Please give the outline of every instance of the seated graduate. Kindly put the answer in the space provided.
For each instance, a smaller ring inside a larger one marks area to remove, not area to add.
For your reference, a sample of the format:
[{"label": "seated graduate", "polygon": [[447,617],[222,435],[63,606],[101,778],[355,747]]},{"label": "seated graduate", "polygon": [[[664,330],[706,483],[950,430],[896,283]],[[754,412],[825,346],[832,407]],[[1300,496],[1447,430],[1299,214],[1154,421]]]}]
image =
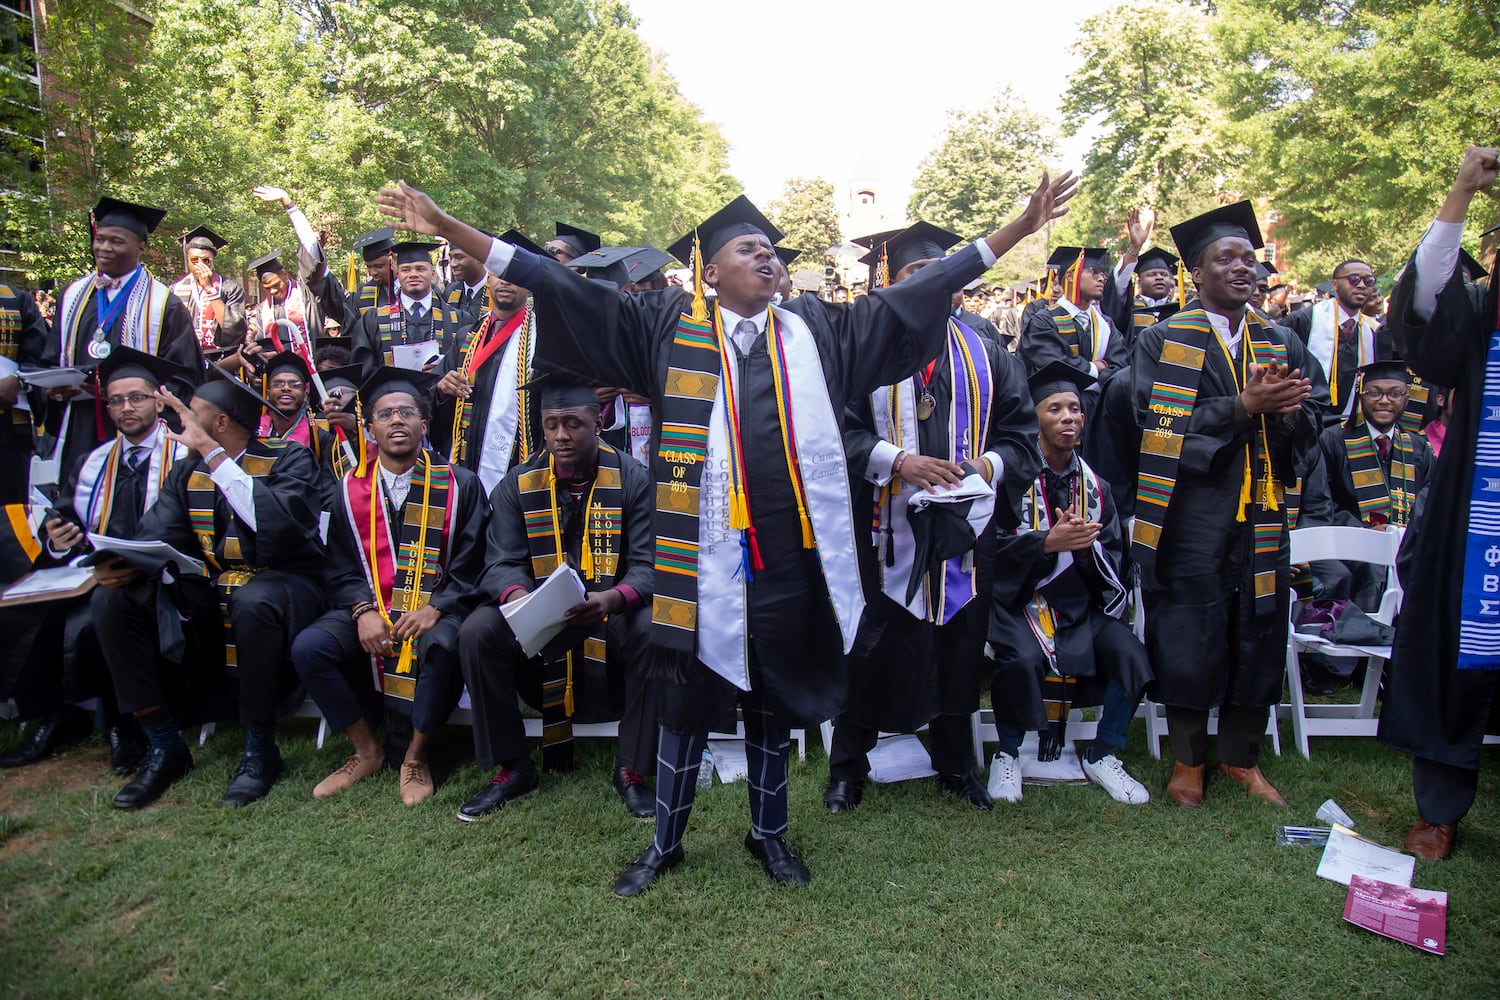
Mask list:
[{"label": "seated graduate", "polygon": [[[549,379],[536,386],[546,450],[511,469],[491,496],[493,512],[488,531],[488,569],[480,589],[484,602],[464,624],[459,638],[460,660],[471,700],[476,762],[482,768],[499,767],[491,782],[460,808],[458,819],[472,822],[539,788],[539,777],[528,750],[517,694],[543,713],[543,767],[562,771],[573,766],[572,723],[619,719],[619,739],[612,783],[632,815],[651,817],[655,800],[640,775],[653,765],[657,739],[656,699],[647,679],[653,585],[652,486],[647,470],[627,455],[599,441],[600,409],[594,389]],[[532,592],[564,562],[578,573],[589,596],[568,611],[568,626],[539,656],[527,658],[499,608]]]},{"label": "seated graduate", "polygon": [[[115,438],[89,452],[79,468],[69,471],[54,511],[43,521],[43,551],[37,566],[60,565],[90,550],[84,531],[133,538],[143,513],[152,506],[173,464],[186,456],[187,448],[169,438],[156,389],[170,378],[192,385],[187,372],[165,359],[120,346],[99,367],[107,411],[117,430]],[[16,700],[22,719],[35,719],[22,743],[0,758],[0,769],[37,762],[92,731],[93,711],[79,706],[102,700],[113,771],[119,774],[131,773],[145,753],[138,726],[114,710],[113,689],[99,649],[87,596],[7,609],[0,613],[0,628],[9,639],[0,658],[0,697]]]},{"label": "seated graduate", "polygon": [[[677,259],[694,261],[694,287],[632,295],[484,235],[438,209],[431,199],[407,185],[380,191],[380,211],[419,231],[440,235],[487,260],[487,269],[533,290],[539,314],[537,368],[598,386],[624,386],[648,395],[658,420],[652,452],[657,492],[652,674],[664,687],[658,755],[654,840],[614,883],[617,897],[636,896],[679,863],[709,730],[735,725],[737,707],[743,709],[749,770],[750,827],[744,846],[778,884],[806,886],[811,874],[787,843],[790,728],[831,718],[845,707],[848,681],[847,661],[864,602],[853,562],[855,528],[842,435],[842,415],[850,401],[907,377],[943,348],[950,297],[1028,234],[1064,213],[1077,183],[1067,174],[1037,186],[1019,218],[909,280],[840,307],[802,295],[786,306],[772,306],[779,278],[774,248],[779,232],[743,195],[668,248]],[[705,286],[718,292],[710,309]]]},{"label": "seated graduate", "polygon": [[400,770],[399,795],[404,805],[413,806],[432,796],[434,787],[427,757],[433,737],[457,707],[462,690],[457,647],[459,627],[477,599],[477,586],[483,571],[488,503],[476,476],[424,448],[432,374],[382,367],[360,388],[361,402],[376,454],[340,481],[329,525],[327,576],[331,609],[296,637],[291,650],[292,664],[331,728],[347,734],[355,748],[344,764],[314,787],[313,798],[327,798],[382,770],[387,755],[376,733],[386,704],[412,717],[412,736]]},{"label": "seated graduate", "polygon": [[[912,732],[925,725],[938,787],[985,812],[992,806],[981,782],[975,777],[970,718],[979,707],[986,667],[983,650],[988,614],[994,525],[1015,529],[1020,499],[1041,465],[1035,446],[1035,413],[1026,394],[1022,361],[951,314],[937,321],[947,329],[947,342],[936,358],[898,384],[882,388],[851,405],[846,417],[845,449],[866,482],[856,487],[855,509],[877,511],[878,525],[859,539],[861,570],[866,578],[866,641],[858,646],[851,665],[849,707],[835,721],[824,804],[834,814],[856,807],[860,800],[879,732]],[[925,489],[934,493],[960,485],[966,463],[994,490],[992,521],[977,532],[973,548],[931,565],[920,565],[916,521],[933,513],[916,514],[908,503]],[[921,222],[902,230],[855,241],[871,246],[872,289],[909,281],[961,240],[957,235]]]},{"label": "seated graduate", "polygon": [[[329,511],[333,505],[337,482],[350,467],[349,454],[336,431],[312,415],[310,404],[312,374],[306,360],[296,352],[284,351],[268,359],[264,376],[265,394],[270,406],[261,419],[258,436],[264,439],[279,439],[296,442],[311,450],[319,466],[320,510]],[[349,370],[339,382],[348,383],[356,368],[349,366]]]},{"label": "seated graduate", "polygon": [[294,675],[285,666],[290,640],[323,610],[323,547],[318,535],[316,463],[308,449],[289,441],[259,439],[256,434],[266,401],[250,387],[217,368],[222,379],[201,386],[188,406],[164,387],[157,394],[180,418],[183,430],[171,436],[191,452],[172,466],[154,505],[142,518],[136,537],[167,542],[179,552],[204,560],[203,577],[165,571],[159,562],[148,571],[118,558],[94,568],[98,585],[91,595],[92,612],[121,710],[138,717],[151,747],[138,773],[113,799],[117,808],[138,808],[154,801],[193,767],[192,758],[179,733],[193,688],[202,687],[225,667],[238,679],[239,716],[246,728],[246,747],[220,805],[243,806],[264,796],[283,769],[273,733],[279,698],[295,692]]},{"label": "seated graduate", "polygon": [[988,792],[994,799],[1017,802],[1022,795],[1018,752],[1026,729],[1039,731],[1039,759],[1055,760],[1064,746],[1069,709],[1102,704],[1096,737],[1081,759],[1086,775],[1119,802],[1138,805],[1150,801],[1147,789],[1127,772],[1118,755],[1126,744],[1129,725],[1153,676],[1145,648],[1121,619],[1128,595],[1121,581],[1123,541],[1109,486],[1081,459],[1076,448],[1085,422],[1082,398],[1093,378],[1062,362],[1052,362],[1028,380],[1036,408],[1044,467],[1022,502],[1022,528],[1013,535],[1002,534],[997,543],[994,595],[989,637],[995,660],[992,699],[1000,746],[993,759]]}]

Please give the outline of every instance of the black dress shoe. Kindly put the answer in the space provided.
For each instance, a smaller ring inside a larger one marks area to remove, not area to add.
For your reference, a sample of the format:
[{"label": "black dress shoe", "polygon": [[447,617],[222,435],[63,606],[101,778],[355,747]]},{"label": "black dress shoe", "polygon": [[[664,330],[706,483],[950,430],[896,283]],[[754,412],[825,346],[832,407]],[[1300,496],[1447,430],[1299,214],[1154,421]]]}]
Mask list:
[{"label": "black dress shoe", "polygon": [[270,754],[243,754],[230,783],[221,797],[219,804],[226,807],[244,807],[264,797],[283,771],[283,760],[278,750]]},{"label": "black dress shoe", "polygon": [[806,886],[810,884],[810,874],[804,863],[793,853],[780,836],[757,839],[748,833],[744,843],[750,853],[759,860],[767,874],[780,885]]},{"label": "black dress shoe", "polygon": [[655,817],[655,795],[645,784],[644,780],[635,772],[622,766],[615,768],[612,777],[612,784],[632,816],[643,819]]},{"label": "black dress shoe", "polygon": [[853,810],[862,800],[862,783],[853,782],[836,779],[830,779],[826,789],[823,801],[829,812],[835,814]]},{"label": "black dress shoe", "polygon": [[534,793],[539,788],[539,778],[535,771],[519,771],[503,766],[492,779],[490,784],[464,804],[457,812],[457,818],[465,822],[474,822],[482,817],[503,807],[506,803]]},{"label": "black dress shoe", "polygon": [[121,775],[134,773],[140,765],[147,753],[147,748],[131,730],[128,724],[123,723],[109,727],[106,737],[110,750],[111,771]]},{"label": "black dress shoe", "polygon": [[24,741],[0,757],[0,768],[14,768],[29,765],[45,759],[67,746],[80,741],[88,736],[91,726],[88,716],[76,710],[67,710],[45,716],[32,723]]},{"label": "black dress shoe", "polygon": [[644,892],[658,877],[679,865],[684,860],[684,851],[680,845],[664,855],[659,852],[653,842],[636,861],[621,873],[616,882],[613,891],[614,896],[618,898],[629,898]]},{"label": "black dress shoe", "polygon": [[938,786],[950,794],[967,800],[977,811],[986,812],[992,810],[992,801],[986,790],[971,773],[967,771],[961,774],[938,774],[937,779]]},{"label": "black dress shoe", "polygon": [[113,800],[114,807],[122,809],[140,808],[157,800],[175,782],[193,769],[193,762],[190,752],[185,748],[178,750],[150,749],[133,779],[121,788]]}]

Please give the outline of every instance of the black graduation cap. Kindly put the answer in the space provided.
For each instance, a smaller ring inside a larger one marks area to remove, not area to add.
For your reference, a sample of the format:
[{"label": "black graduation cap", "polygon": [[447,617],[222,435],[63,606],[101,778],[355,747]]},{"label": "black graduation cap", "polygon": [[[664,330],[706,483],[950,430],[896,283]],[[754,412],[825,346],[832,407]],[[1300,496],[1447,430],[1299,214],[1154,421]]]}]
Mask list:
[{"label": "black graduation cap", "polygon": [[742,194],[698,225],[695,229],[665,248],[677,260],[688,266],[692,266],[692,253],[695,239],[699,242],[702,252],[702,259],[705,266],[712,261],[713,257],[731,240],[744,235],[757,234],[764,236],[773,246],[784,238],[785,234],[774,225],[746,196]]},{"label": "black graduation cap", "polygon": [[342,336],[324,335],[315,337],[314,344],[315,350],[321,350],[327,348],[336,348],[351,351],[353,346],[352,338]]},{"label": "black graduation cap", "polygon": [[796,259],[802,255],[803,251],[796,249],[785,247],[776,247],[775,251],[782,264],[789,269],[791,265]]},{"label": "black graduation cap", "polygon": [[389,227],[382,227],[375,230],[361,234],[355,238],[351,249],[361,252],[364,260],[370,262],[391,251],[395,243],[395,234],[393,229]]},{"label": "black graduation cap", "polygon": [[1045,399],[1055,394],[1063,392],[1072,392],[1082,399],[1085,391],[1097,384],[1097,380],[1092,374],[1074,367],[1061,360],[1055,360],[1042,367],[1028,378],[1028,384],[1034,404],[1039,404]]},{"label": "black graduation cap", "polygon": [[153,232],[167,214],[166,210],[141,205],[103,196],[93,210],[95,228],[111,227],[122,228],[134,233],[144,240]]},{"label": "black graduation cap", "polygon": [[1071,268],[1077,263],[1080,253],[1083,254],[1085,268],[1108,271],[1109,252],[1107,248],[1095,247],[1084,248],[1073,246],[1069,247],[1059,247],[1052,253],[1047,266],[1065,271]]},{"label": "black graduation cap", "polygon": [[602,246],[602,240],[597,234],[560,222],[556,222],[554,239],[564,242],[573,250],[575,257],[598,249]]},{"label": "black graduation cap", "polygon": [[1174,272],[1179,261],[1178,257],[1160,247],[1152,247],[1140,255],[1137,261],[1135,272],[1139,274],[1152,269],[1163,269]]},{"label": "black graduation cap", "polygon": [[285,273],[285,268],[280,259],[280,251],[273,251],[254,259],[248,263],[247,267],[263,277],[268,274],[273,274]]},{"label": "black graduation cap", "polygon": [[1356,369],[1364,383],[1377,380],[1398,380],[1409,384],[1411,380],[1411,375],[1402,361],[1384,360],[1373,362]]},{"label": "black graduation cap", "polygon": [[601,247],[579,256],[569,262],[567,266],[584,273],[587,277],[607,280],[622,288],[631,283],[627,259],[639,249],[632,247]]},{"label": "black graduation cap", "polygon": [[937,569],[947,560],[970,551],[993,514],[995,498],[972,464],[966,462],[961,465],[965,479],[960,487],[933,495],[921,490],[908,500],[907,520],[913,536],[913,571],[904,601],[909,604],[918,591],[927,572]]},{"label": "black graduation cap", "polygon": [[380,366],[358,388],[359,399],[368,420],[375,408],[375,404],[386,395],[397,392],[409,393],[422,404],[427,402],[439,378],[436,373],[417,371],[391,366]]},{"label": "black graduation cap", "polygon": [[114,349],[109,356],[98,364],[98,373],[101,384],[107,386],[111,381],[124,378],[140,378],[155,387],[171,382],[190,381],[188,370],[170,360],[123,346]]},{"label": "black graduation cap", "polygon": [[439,249],[439,244],[423,241],[404,241],[394,244],[393,249],[396,255],[397,264],[420,262],[432,264],[432,254]]},{"label": "black graduation cap", "polygon": [[215,254],[229,242],[206,226],[199,226],[181,235],[179,241],[185,249],[201,249]]},{"label": "black graduation cap", "polygon": [[1217,208],[1171,227],[1170,231],[1182,259],[1190,268],[1196,266],[1202,252],[1209,244],[1226,237],[1235,236],[1247,239],[1256,250],[1264,245],[1252,204],[1248,199]]},{"label": "black graduation cap", "polygon": [[1280,273],[1273,263],[1265,261],[1257,261],[1256,267],[1257,279],[1269,281],[1270,277]]},{"label": "black graduation cap", "polygon": [[356,390],[359,388],[359,379],[362,372],[362,365],[346,365],[321,371],[319,375],[325,389],[331,389],[341,386]]},{"label": "black graduation cap", "polygon": [[1332,295],[1333,288],[1331,280],[1318,284],[1315,290],[1325,295]]},{"label": "black graduation cap", "polygon": [[926,222],[918,222],[907,228],[868,236],[854,242],[871,247],[871,251],[859,261],[871,267],[877,266],[883,250],[886,258],[888,272],[891,278],[912,262],[944,257],[948,250],[963,239],[958,235]]},{"label": "black graduation cap", "polygon": [[631,283],[643,280],[659,271],[664,267],[673,262],[672,256],[653,246],[648,245],[635,248],[633,254],[625,259]]},{"label": "black graduation cap", "polygon": [[290,371],[299,375],[304,383],[310,382],[310,373],[306,361],[298,354],[289,350],[285,350],[268,358],[264,372],[268,378],[280,371]]},{"label": "black graduation cap", "polygon": [[1488,271],[1466,250],[1460,249],[1459,266],[1466,272],[1468,282],[1476,282],[1487,275]]},{"label": "black graduation cap", "polygon": [[566,379],[551,373],[542,373],[522,386],[529,391],[536,393],[540,409],[563,409],[582,406],[599,406],[598,397],[593,387]]},{"label": "black graduation cap", "polygon": [[211,381],[206,382],[197,389],[196,396],[217,407],[253,434],[258,434],[262,411],[275,408],[266,398],[253,388],[217,364],[210,364]]},{"label": "black graduation cap", "polygon": [[513,246],[521,248],[540,256],[549,256],[544,248],[540,246],[515,229],[510,229],[500,235],[498,239]]}]

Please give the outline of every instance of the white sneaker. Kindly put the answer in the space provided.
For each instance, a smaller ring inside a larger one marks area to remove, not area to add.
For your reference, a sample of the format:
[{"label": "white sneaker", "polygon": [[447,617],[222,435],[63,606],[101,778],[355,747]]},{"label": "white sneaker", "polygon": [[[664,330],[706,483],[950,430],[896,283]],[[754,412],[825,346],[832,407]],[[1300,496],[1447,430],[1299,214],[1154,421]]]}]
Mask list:
[{"label": "white sneaker", "polygon": [[1021,772],[1017,758],[1003,752],[996,752],[993,757],[986,790],[993,801],[1020,802],[1022,795]]},{"label": "white sneaker", "polygon": [[1092,764],[1085,756],[1081,758],[1083,770],[1090,780],[1100,786],[1116,801],[1127,804],[1144,804],[1149,802],[1150,798],[1148,790],[1128,773],[1119,758],[1113,754],[1108,754]]}]

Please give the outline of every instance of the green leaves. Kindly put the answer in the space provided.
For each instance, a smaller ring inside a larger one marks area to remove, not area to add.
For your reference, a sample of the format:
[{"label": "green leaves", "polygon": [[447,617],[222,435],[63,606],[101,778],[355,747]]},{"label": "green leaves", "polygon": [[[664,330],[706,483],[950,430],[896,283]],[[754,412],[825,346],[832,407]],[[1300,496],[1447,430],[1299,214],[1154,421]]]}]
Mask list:
[{"label": "green leaves", "polygon": [[767,204],[768,217],[786,234],[781,245],[803,251],[806,257],[797,264],[802,267],[820,267],[829,249],[842,243],[839,219],[832,183],[822,178],[807,178],[795,177],[786,182],[783,197]]}]

